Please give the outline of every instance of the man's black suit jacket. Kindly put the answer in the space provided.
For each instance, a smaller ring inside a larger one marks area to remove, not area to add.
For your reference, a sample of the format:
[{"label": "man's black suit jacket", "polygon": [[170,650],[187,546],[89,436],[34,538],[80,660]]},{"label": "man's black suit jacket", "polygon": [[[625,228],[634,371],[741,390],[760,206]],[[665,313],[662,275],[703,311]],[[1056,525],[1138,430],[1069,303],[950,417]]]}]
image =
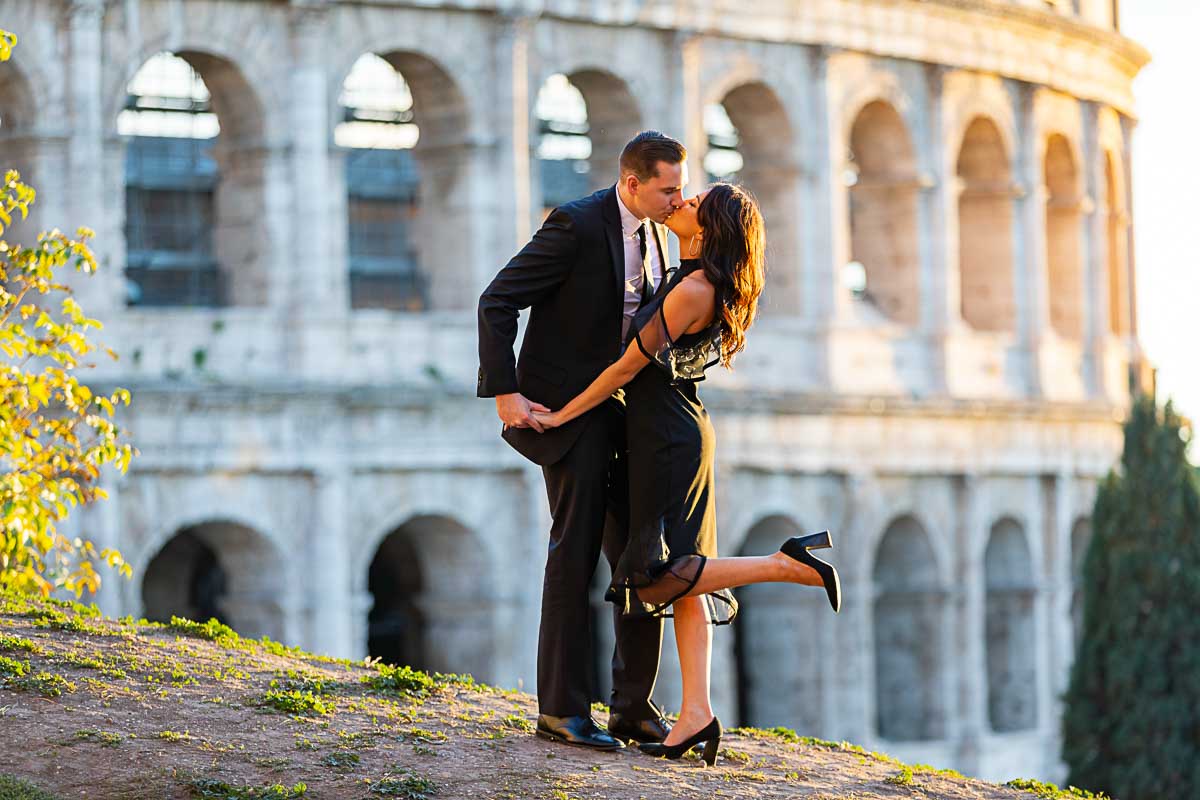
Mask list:
[{"label": "man's black suit jacket", "polygon": [[[529,243],[504,266],[479,298],[478,319],[480,363],[476,396],[488,397],[520,391],[528,399],[558,410],[583,390],[620,355],[625,276],[624,251],[615,185],[554,209]],[[540,466],[556,463],[567,453],[598,408],[561,427],[540,434],[531,429],[505,428],[503,438],[524,456]],[[513,353],[519,310],[530,308],[530,316],[518,360]],[[652,225],[665,267],[665,238],[657,224]]]}]

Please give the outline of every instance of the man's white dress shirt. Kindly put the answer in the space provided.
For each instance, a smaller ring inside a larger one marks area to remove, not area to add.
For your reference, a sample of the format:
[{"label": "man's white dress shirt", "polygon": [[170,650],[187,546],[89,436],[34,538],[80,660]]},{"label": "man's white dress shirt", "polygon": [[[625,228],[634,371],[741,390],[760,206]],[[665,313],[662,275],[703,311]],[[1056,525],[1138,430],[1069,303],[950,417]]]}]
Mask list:
[{"label": "man's white dress shirt", "polygon": [[633,317],[641,301],[641,289],[643,271],[638,229],[644,222],[646,226],[646,240],[652,284],[648,289],[652,294],[661,283],[663,260],[660,256],[655,228],[649,220],[639,219],[626,207],[618,189],[617,198],[621,222],[625,272],[622,332],[622,341],[624,341]]}]

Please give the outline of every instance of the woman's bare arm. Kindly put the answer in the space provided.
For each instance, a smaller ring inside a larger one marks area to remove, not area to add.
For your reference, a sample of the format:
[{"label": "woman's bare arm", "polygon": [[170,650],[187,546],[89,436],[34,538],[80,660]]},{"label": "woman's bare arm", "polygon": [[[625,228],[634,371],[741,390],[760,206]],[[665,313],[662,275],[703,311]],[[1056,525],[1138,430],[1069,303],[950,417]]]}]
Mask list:
[{"label": "woman's bare arm", "polygon": [[[535,412],[534,416],[545,427],[558,427],[596,407],[629,381],[649,363],[649,359],[633,341],[618,361],[611,365],[595,379],[591,385],[560,410],[552,413]],[[713,312],[714,291],[706,280],[685,279],[667,295],[662,310],[672,342],[682,333],[690,330],[697,322],[710,319]]]}]

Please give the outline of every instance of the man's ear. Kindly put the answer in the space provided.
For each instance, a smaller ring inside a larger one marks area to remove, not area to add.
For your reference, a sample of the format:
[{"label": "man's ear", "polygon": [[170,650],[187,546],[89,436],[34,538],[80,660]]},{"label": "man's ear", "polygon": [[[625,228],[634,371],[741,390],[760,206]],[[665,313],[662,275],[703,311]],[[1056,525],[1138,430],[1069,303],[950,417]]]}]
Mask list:
[{"label": "man's ear", "polygon": [[635,194],[640,185],[640,182],[635,174],[631,172],[621,176],[621,181],[624,187],[631,195]]}]

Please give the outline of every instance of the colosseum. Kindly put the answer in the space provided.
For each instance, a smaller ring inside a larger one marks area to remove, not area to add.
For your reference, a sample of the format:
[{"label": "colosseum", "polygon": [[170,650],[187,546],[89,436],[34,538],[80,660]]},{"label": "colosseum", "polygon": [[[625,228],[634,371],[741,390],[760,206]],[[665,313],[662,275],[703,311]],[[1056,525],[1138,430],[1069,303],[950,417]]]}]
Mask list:
[{"label": "colosseum", "polygon": [[[833,529],[847,598],[836,618],[817,591],[770,585],[741,591],[744,618],[716,635],[714,702],[729,724],[780,725],[988,778],[1061,777],[1059,720],[1077,616],[1076,572],[1095,489],[1121,449],[1120,421],[1148,371],[1137,340],[1130,194],[1131,82],[1149,56],[1118,32],[1116,0],[228,0],[0,0],[0,26],[21,36],[12,61],[0,67],[0,155],[40,190],[32,219],[12,229],[18,241],[48,227],[93,226],[103,270],[76,287],[85,310],[106,322],[103,340],[123,355],[88,374],[93,382],[134,391],[126,422],[141,453],[126,475],[104,478],[112,498],[77,518],[81,531],[126,553],[134,577],[107,580],[97,601],[112,614],[218,616],[241,631],[344,656],[374,656],[531,688],[548,517],[541,472],[502,443],[492,402],[475,399],[475,306],[480,290],[558,202],[613,182],[620,145],[648,126],[676,134],[689,148],[694,190],[708,177],[734,177],[762,201],[772,250],[764,311],[737,366],[703,386],[717,425],[720,541],[724,554],[769,552],[795,530]],[[611,624],[600,595],[605,565],[595,582],[596,697],[603,697]],[[679,689],[669,640],[658,695],[670,709]]]}]

